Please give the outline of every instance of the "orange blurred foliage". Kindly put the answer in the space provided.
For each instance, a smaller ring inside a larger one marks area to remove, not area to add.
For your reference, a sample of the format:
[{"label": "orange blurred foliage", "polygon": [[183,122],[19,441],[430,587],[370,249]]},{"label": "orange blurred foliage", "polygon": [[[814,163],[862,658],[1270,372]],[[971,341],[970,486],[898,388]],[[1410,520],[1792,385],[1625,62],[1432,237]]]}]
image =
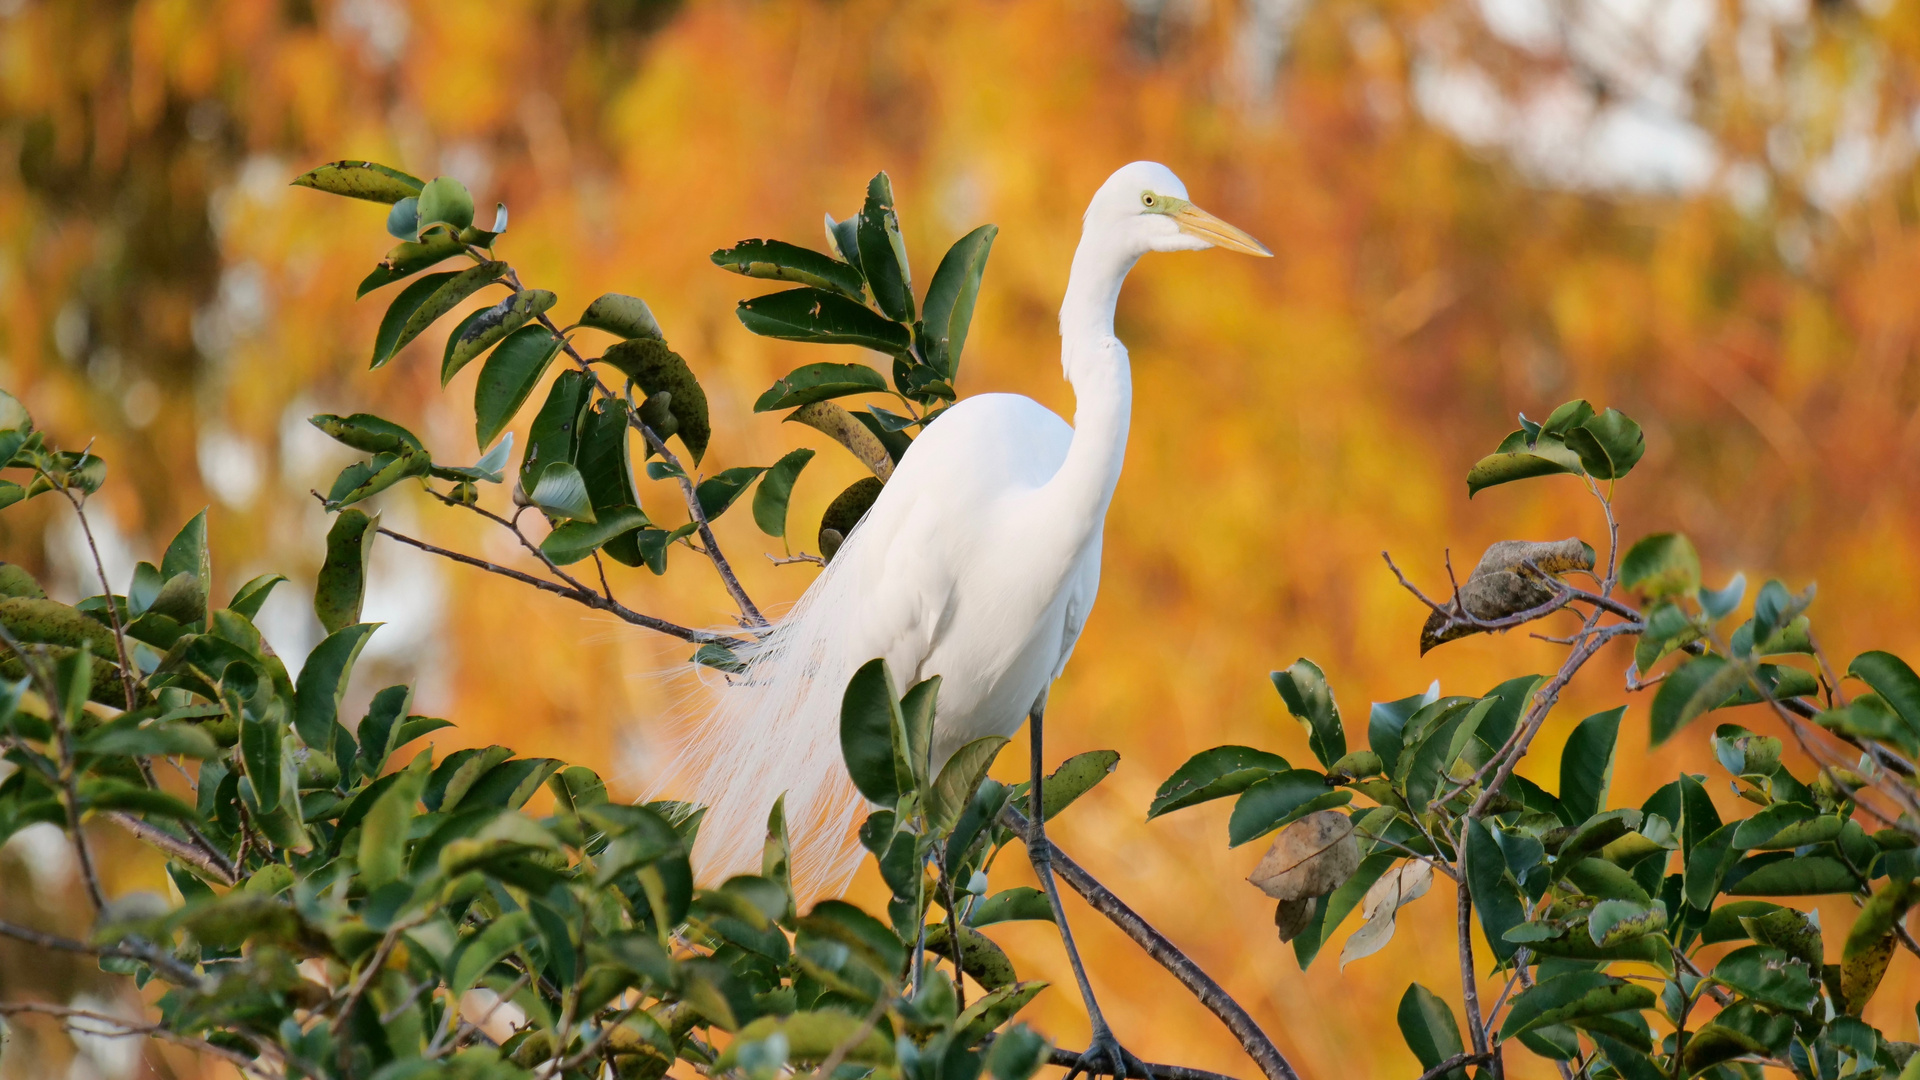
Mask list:
[{"label": "orange blurred foliage", "polygon": [[[860,469],[815,433],[748,410],[770,380],[821,352],[749,336],[730,313],[745,284],[708,264],[707,252],[746,236],[816,237],[822,210],[845,217],[874,170],[892,171],[911,248],[924,265],[974,224],[1000,224],[959,388],[1019,391],[1071,416],[1053,322],[1085,197],[1119,163],[1153,157],[1180,171],[1197,201],[1270,243],[1274,261],[1154,256],[1136,270],[1120,309],[1140,404],[1107,535],[1105,594],[1050,709],[1053,755],[1111,746],[1123,765],[1057,828],[1058,841],[1221,979],[1311,1078],[1414,1072],[1388,1017],[1410,978],[1457,998],[1450,892],[1410,907],[1389,950],[1342,973],[1331,955],[1303,974],[1269,928],[1270,902],[1242,882],[1259,851],[1226,849],[1223,805],[1141,823],[1152,790],[1191,752],[1228,741],[1308,756],[1264,674],[1306,655],[1325,666],[1355,732],[1368,703],[1441,685],[1464,693],[1558,663],[1556,648],[1515,634],[1416,654],[1421,610],[1379,562],[1384,547],[1429,587],[1496,538],[1603,537],[1577,485],[1547,480],[1465,499],[1464,471],[1526,412],[1582,395],[1641,420],[1649,452],[1619,494],[1628,537],[1675,527],[1693,535],[1716,581],[1737,569],[1822,585],[1814,619],[1829,653],[1920,650],[1920,374],[1914,351],[1920,229],[1913,147],[1920,3],[1531,3],[1509,0],[991,0],[987,2],[558,0],[433,4],[378,0],[13,0],[0,6],[0,379],[65,446],[93,440],[116,474],[100,500],[113,564],[128,570],[209,502],[217,573],[229,588],[269,568],[293,576],[262,618],[277,649],[296,658],[319,637],[307,604],[327,522],[313,498],[346,456],[303,423],[310,412],[376,411],[412,426],[446,459],[469,461],[472,370],[439,390],[430,339],[376,374],[363,370],[382,302],[353,302],[353,285],[385,251],[379,208],[287,187],[308,166],[352,155],[457,178],[513,210],[502,253],[569,313],[603,290],[644,295],[708,388],[718,431],[707,469],[768,462],[796,444],[825,450],[795,493],[796,537]],[[670,749],[679,645],[387,544],[376,557],[375,636],[356,693],[427,674],[415,707],[457,720],[456,738],[591,763],[637,797]],[[1251,1075],[1225,1031],[1121,937],[1069,900],[1108,1017],[1145,1058]],[[1645,694],[1631,699],[1614,800],[1632,806],[1679,769],[1705,773],[1733,808],[1701,730],[1649,754]],[[0,516],[0,549],[69,600],[83,594],[71,531],[44,499]],[[685,555],[667,578],[621,569],[614,582],[629,605],[692,624],[725,622],[726,596]],[[17,844],[0,857],[0,911],[82,931],[58,880]],[[514,561],[477,523],[398,488],[379,502],[387,521],[448,546]],[[719,528],[753,595],[776,606],[799,595],[812,571],[759,559],[770,543],[738,512]],[[1621,698],[1622,646],[1579,679],[1523,773],[1553,782],[1553,736]],[[1892,1037],[1913,1040],[1920,962],[1900,954],[1869,1016]],[[99,973],[38,968],[0,945],[0,991],[100,992]],[[1072,985],[1047,926],[996,928],[1022,972]],[[1067,1046],[1087,1037],[1072,993],[1043,993],[1030,1019]],[[115,846],[110,891],[163,887],[152,865]],[[73,1052],[45,1032],[25,1060],[53,1067]],[[1852,915],[1845,900],[1822,903],[1831,952]],[[1553,1074],[1516,1049],[1514,1076]]]}]

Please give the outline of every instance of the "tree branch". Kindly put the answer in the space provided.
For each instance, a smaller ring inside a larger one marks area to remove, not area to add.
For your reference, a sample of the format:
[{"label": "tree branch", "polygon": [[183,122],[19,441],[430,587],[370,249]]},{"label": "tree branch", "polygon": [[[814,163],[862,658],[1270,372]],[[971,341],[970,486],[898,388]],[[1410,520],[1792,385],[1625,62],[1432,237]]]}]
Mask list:
[{"label": "tree branch", "polygon": [[745,641],[731,636],[688,628],[637,612],[590,589],[575,588],[544,580],[530,574],[437,546],[381,526],[379,533],[423,551],[517,581],[555,595],[613,615],[629,623],[697,644],[717,644],[732,647],[746,645]]},{"label": "tree branch", "polygon": [[1457,1069],[1461,1069],[1469,1065],[1485,1064],[1491,1060],[1492,1055],[1484,1053],[1461,1053],[1445,1059],[1421,1075],[1417,1080],[1438,1080]]},{"label": "tree branch", "polygon": [[137,938],[112,946],[97,946],[0,920],[0,936],[8,937],[43,948],[92,956],[116,956],[139,961],[164,970],[173,983],[199,988],[202,980],[194,970],[160,948]]},{"label": "tree branch", "polygon": [[[181,1046],[218,1057],[239,1067],[244,1073],[266,1077],[285,1075],[262,1068],[258,1057],[252,1057],[200,1039],[175,1033],[162,1026],[138,1023],[92,1011],[36,1002],[0,1002],[0,1016],[27,1014],[47,1015],[62,1020],[64,1026],[70,1030],[101,1037],[147,1037]],[[75,1021],[110,1026],[114,1030],[97,1030],[93,1028],[76,1026]]]},{"label": "tree branch", "polygon": [[166,853],[169,857],[192,865],[221,885],[232,886],[237,882],[237,876],[233,864],[210,844],[205,848],[190,843],[144,820],[124,811],[110,811],[103,816],[128,831],[141,841]]},{"label": "tree branch", "polygon": [[[1300,1080],[1299,1075],[1243,1007],[1193,961],[1065,853],[1049,842],[1054,872],[1098,912],[1106,917],[1171,974],[1228,1027],[1246,1052],[1270,1080]],[[1010,805],[1001,813],[1000,822],[1023,838],[1028,833],[1027,817]]]}]

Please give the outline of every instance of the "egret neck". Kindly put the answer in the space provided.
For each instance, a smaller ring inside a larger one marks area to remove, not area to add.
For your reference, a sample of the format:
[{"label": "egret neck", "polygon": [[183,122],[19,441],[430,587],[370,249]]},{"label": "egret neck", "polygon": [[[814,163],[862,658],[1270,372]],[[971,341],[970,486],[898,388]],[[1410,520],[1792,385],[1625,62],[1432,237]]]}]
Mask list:
[{"label": "egret neck", "polygon": [[1122,284],[1142,252],[1114,242],[1112,234],[1088,229],[1075,253],[1060,314],[1063,368],[1076,397],[1074,433],[1066,458],[1047,487],[1050,512],[1057,520],[1088,523],[1090,532],[1077,540],[1083,542],[1099,531],[1120,475],[1129,430],[1132,390],[1127,351],[1114,335],[1114,316]]}]

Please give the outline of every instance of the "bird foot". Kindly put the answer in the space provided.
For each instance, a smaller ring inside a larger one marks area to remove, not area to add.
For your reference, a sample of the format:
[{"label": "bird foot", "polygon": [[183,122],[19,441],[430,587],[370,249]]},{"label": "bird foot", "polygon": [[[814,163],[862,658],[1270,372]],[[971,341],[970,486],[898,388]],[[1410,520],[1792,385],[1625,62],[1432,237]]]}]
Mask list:
[{"label": "bird foot", "polygon": [[1145,1062],[1124,1050],[1105,1023],[1096,1025],[1086,1049],[1067,1073],[1064,1080],[1074,1080],[1083,1073],[1090,1080],[1105,1076],[1119,1080],[1129,1077],[1155,1080],[1153,1072]]}]

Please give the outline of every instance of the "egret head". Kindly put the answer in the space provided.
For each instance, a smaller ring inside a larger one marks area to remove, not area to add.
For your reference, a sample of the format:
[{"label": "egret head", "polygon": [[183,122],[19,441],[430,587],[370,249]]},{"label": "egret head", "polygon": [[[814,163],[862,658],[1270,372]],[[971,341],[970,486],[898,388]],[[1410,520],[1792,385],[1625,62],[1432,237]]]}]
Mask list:
[{"label": "egret head", "polygon": [[1193,251],[1215,247],[1268,258],[1273,253],[1253,237],[1189,202],[1185,185],[1169,168],[1154,162],[1140,161],[1128,164],[1111,175],[1094,196],[1085,215],[1085,229],[1090,235],[1096,231],[1134,256],[1153,251]]}]

